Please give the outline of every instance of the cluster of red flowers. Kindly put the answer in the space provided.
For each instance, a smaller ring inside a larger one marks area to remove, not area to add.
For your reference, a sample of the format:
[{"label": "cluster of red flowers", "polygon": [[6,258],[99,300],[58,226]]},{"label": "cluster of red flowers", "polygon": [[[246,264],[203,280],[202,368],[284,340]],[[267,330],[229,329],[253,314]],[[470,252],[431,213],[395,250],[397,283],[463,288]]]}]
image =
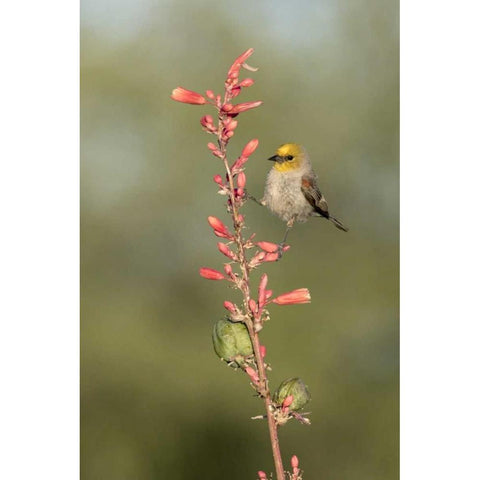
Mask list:
[{"label": "cluster of red flowers", "polygon": [[[216,137],[216,142],[209,142],[207,146],[212,155],[222,160],[225,171],[224,175],[217,174],[212,179],[219,188],[218,193],[227,197],[227,210],[233,220],[233,227],[231,231],[218,217],[208,216],[208,222],[215,236],[224,240],[217,243],[218,251],[229,260],[223,267],[223,272],[212,268],[204,267],[200,268],[200,275],[207,280],[226,280],[243,293],[243,303],[240,307],[227,299],[223,304],[229,315],[231,321],[244,323],[248,329],[255,355],[255,362],[242,367],[260,396],[267,399],[267,416],[273,417],[271,400],[266,377],[264,360],[267,348],[259,343],[258,334],[269,317],[266,307],[270,304],[285,305],[310,303],[310,292],[304,287],[273,297],[272,290],[267,289],[268,279],[266,274],[262,275],[258,286],[257,299],[253,298],[249,275],[250,271],[264,263],[278,261],[282,253],[290,249],[288,245],[282,246],[266,241],[253,242],[254,234],[247,238],[242,237],[245,218],[239,211],[247,199],[245,165],[258,146],[258,139],[252,139],[243,148],[239,156],[231,164],[227,158],[226,149],[238,126],[238,115],[261,105],[261,101],[238,103],[232,103],[243,89],[254,85],[254,80],[250,78],[239,80],[241,68],[250,71],[258,70],[245,63],[252,54],[254,49],[248,49],[235,60],[228,71],[224,86],[223,96],[207,90],[204,95],[181,87],[172,90],[171,98],[179,102],[196,105],[211,105],[216,109],[217,120],[211,115],[205,115],[200,118],[201,127],[207,133]],[[272,441],[277,474],[278,478],[285,478],[278,446]],[[294,399],[291,395],[285,398],[280,408],[286,415]],[[297,456],[292,456],[293,479],[300,479]],[[266,473],[259,471],[258,475],[261,480],[266,479]],[[246,256],[249,249],[255,249],[253,254]],[[240,273],[233,271],[236,264]]]}]

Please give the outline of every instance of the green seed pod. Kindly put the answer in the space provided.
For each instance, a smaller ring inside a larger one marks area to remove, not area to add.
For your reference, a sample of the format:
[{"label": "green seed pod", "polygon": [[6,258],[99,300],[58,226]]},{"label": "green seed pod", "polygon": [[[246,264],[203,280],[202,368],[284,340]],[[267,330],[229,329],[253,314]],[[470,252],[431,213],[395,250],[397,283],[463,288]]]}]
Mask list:
[{"label": "green seed pod", "polygon": [[227,319],[221,319],[215,323],[212,336],[214,349],[219,358],[227,362],[231,366],[235,368],[242,367],[245,363],[245,357],[253,355],[253,347],[246,326],[240,322],[233,322]]},{"label": "green seed pod", "polygon": [[307,388],[303,381],[299,378],[289,378],[291,379],[284,380],[273,394],[273,402],[279,406],[281,406],[284,400],[291,395],[293,396],[293,403],[289,406],[290,410],[295,411],[301,410],[309,401],[311,397]]}]

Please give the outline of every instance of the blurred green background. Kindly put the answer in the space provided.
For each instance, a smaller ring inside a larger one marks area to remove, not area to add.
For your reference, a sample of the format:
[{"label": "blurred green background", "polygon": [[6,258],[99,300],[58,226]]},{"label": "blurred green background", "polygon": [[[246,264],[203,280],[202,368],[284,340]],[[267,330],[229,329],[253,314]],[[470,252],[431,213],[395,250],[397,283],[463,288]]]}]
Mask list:
[{"label": "blurred green background", "polygon": [[[201,92],[208,88],[220,92],[225,74],[234,58],[251,46],[256,50],[249,63],[261,69],[251,75],[257,82],[237,100],[264,100],[264,106],[239,116],[240,124],[229,148],[232,159],[250,138],[259,138],[260,146],[247,165],[247,188],[259,198],[270,163],[265,161],[279,144],[294,141],[307,146],[332,212],[351,228],[347,235],[319,218],[295,227],[288,240],[292,248],[281,262],[265,266],[275,293],[308,286],[314,299],[310,305],[271,307],[272,320],[260,334],[267,348],[273,387],[289,376],[302,376],[312,392],[310,427],[291,422],[279,432],[285,460],[297,453],[307,479],[397,479],[399,474],[399,273],[399,22],[397,0],[223,1],[83,0],[81,42],[81,473],[83,480],[223,479],[255,479],[257,470],[273,471],[266,423],[248,419],[262,413],[262,403],[253,397],[245,375],[230,369],[216,358],[211,345],[211,325],[224,314],[223,300],[239,298],[223,284],[200,279],[199,266],[221,267],[223,261],[206,218],[209,214],[228,220],[211,177],[222,170],[205,146],[211,138],[198,127],[201,115],[212,112],[205,107],[183,105],[169,100],[170,90],[179,85]],[[249,226],[259,240],[280,241],[284,231],[284,223],[253,203],[243,209]]]}]

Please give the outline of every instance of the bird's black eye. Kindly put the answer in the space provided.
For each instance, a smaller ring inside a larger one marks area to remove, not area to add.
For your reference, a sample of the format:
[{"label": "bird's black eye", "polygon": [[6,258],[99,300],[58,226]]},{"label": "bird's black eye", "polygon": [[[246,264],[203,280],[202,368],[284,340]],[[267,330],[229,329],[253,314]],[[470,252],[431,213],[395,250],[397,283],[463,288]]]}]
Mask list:
[{"label": "bird's black eye", "polygon": [[290,161],[293,160],[294,157],[292,155],[288,155],[287,157],[286,155],[286,159]]}]

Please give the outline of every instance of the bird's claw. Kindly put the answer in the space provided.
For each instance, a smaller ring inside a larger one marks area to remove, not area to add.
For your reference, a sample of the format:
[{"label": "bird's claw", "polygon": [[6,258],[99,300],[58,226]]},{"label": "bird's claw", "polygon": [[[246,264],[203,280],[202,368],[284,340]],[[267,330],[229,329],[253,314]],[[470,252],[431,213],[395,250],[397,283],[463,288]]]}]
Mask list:
[{"label": "bird's claw", "polygon": [[282,257],[284,253],[285,242],[280,242],[282,243],[277,244],[277,252],[278,256],[277,261],[279,261]]}]

